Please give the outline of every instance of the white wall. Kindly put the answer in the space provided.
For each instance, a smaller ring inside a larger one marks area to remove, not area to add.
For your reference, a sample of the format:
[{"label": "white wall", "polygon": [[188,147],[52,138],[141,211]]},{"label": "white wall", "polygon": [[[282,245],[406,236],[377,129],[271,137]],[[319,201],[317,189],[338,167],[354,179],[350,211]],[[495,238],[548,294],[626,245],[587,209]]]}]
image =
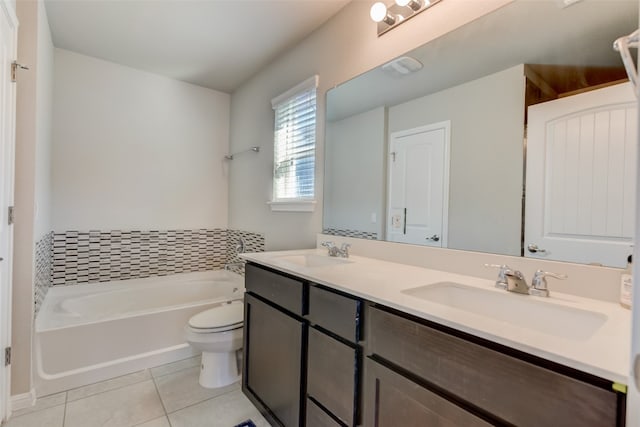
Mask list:
[{"label": "white wall", "polygon": [[36,114],[38,118],[36,125],[35,176],[35,240],[38,240],[51,231],[51,166],[52,122],[53,82],[54,74],[54,48],[48,23],[44,3],[40,3],[38,14],[39,29],[38,34],[38,54],[37,65],[38,71],[36,75],[38,89],[37,94]]},{"label": "white wall", "polygon": [[[377,37],[375,24],[369,19],[369,11],[372,1],[353,1],[315,32],[262,70],[233,93],[231,105],[231,150],[235,151],[257,145],[262,147],[260,154],[236,159],[230,166],[229,222],[231,227],[265,233],[267,250],[311,247],[315,246],[315,235],[322,227],[322,198],[324,138],[325,94],[328,89],[395,57],[511,1],[507,0],[446,0],[381,37]],[[273,148],[273,114],[270,99],[315,74],[319,74],[317,136],[316,187],[318,207],[314,213],[293,213],[271,212],[266,204],[272,192]]]},{"label": "white wall", "polygon": [[488,76],[389,108],[389,133],[447,120],[451,120],[451,145],[450,166],[448,248],[520,256],[522,206],[521,201],[522,191],[525,88],[524,67],[520,65]]},{"label": "white wall", "polygon": [[50,181],[49,164],[51,141],[51,103],[53,66],[53,46],[43,2],[21,1],[17,3],[17,15],[20,22],[18,38],[18,57],[21,63],[28,64],[31,71],[21,71],[18,76],[17,104],[15,184],[15,200],[16,216],[14,228],[13,291],[12,300],[12,374],[11,395],[29,392],[31,387],[31,356],[34,296],[34,272],[35,242],[50,230]]},{"label": "white wall", "polygon": [[[328,122],[326,128],[326,139],[332,142],[326,146],[325,156],[324,227],[329,228],[347,229],[378,233],[378,238],[384,238],[385,210],[386,155],[386,131],[387,113],[385,107],[381,107],[332,122]],[[372,221],[372,215],[376,216],[376,222]]]},{"label": "white wall", "polygon": [[63,50],[55,49],[55,64],[52,169],[53,187],[52,219],[54,231],[102,229],[166,229],[227,227],[228,180],[223,157],[228,151],[229,108],[230,95]]}]

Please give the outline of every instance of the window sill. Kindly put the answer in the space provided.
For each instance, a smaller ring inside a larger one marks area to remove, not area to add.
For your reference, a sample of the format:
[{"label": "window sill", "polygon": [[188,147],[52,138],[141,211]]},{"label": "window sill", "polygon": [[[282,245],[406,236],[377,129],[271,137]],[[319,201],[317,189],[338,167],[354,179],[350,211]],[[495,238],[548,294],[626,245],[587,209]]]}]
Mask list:
[{"label": "window sill", "polygon": [[316,200],[294,200],[292,201],[275,201],[267,202],[273,212],[314,212],[316,204]]}]

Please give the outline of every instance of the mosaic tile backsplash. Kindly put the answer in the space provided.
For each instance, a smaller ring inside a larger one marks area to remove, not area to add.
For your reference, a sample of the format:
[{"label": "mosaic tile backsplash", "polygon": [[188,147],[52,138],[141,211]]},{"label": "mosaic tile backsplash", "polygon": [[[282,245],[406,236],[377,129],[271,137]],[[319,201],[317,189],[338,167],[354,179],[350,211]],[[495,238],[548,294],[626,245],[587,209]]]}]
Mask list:
[{"label": "mosaic tile backsplash", "polygon": [[68,285],[112,281],[218,269],[225,264],[236,260],[235,246],[238,238],[243,237],[246,252],[264,250],[264,235],[236,230],[218,229],[196,230],[136,231],[90,231],[86,232],[70,231],[53,234],[51,281],[53,285]]},{"label": "mosaic tile backsplash", "polygon": [[34,313],[37,314],[51,285],[51,280],[53,245],[53,232],[50,232],[36,242],[35,251],[35,292],[34,301],[35,309]]},{"label": "mosaic tile backsplash", "polygon": [[327,228],[323,229],[323,234],[333,235],[338,236],[347,237],[360,238],[372,240],[377,240],[379,235],[375,232],[368,232],[357,230],[345,229]]}]

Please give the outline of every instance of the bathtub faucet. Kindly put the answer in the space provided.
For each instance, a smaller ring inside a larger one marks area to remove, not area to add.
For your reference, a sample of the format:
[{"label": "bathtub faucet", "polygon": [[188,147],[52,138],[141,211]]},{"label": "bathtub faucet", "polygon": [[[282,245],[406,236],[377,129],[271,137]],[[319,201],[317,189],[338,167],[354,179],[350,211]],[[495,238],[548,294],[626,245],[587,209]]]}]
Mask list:
[{"label": "bathtub faucet", "polygon": [[243,267],[245,264],[245,262],[244,262],[240,261],[242,262],[237,262],[225,263],[223,268],[228,271],[233,267]]},{"label": "bathtub faucet", "polygon": [[246,248],[246,244],[243,238],[241,237],[239,237],[237,241],[237,243],[235,247],[237,254],[240,254],[245,252]]}]

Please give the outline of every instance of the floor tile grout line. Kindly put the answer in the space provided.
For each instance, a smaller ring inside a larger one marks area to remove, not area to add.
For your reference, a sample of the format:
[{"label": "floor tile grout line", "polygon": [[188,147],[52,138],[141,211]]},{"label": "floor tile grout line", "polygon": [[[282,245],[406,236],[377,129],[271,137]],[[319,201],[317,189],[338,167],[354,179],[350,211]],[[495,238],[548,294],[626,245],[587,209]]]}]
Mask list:
[{"label": "floor tile grout line", "polygon": [[161,395],[157,384],[155,380],[156,379],[152,377],[152,380],[157,394],[161,404],[164,414],[168,421],[168,414],[163,400]]},{"label": "floor tile grout line", "polygon": [[[188,369],[191,369],[198,366],[201,362],[198,363],[198,364],[179,369],[169,372],[158,375],[154,375],[151,371],[151,375],[154,379],[177,373]],[[188,359],[182,359],[185,360],[190,360]],[[199,356],[194,356],[197,357]],[[159,365],[162,366],[164,365]]]},{"label": "floor tile grout line", "polygon": [[173,414],[177,412],[203,403],[217,398],[220,397],[224,396],[233,392],[241,390],[242,389],[233,389],[228,391],[227,391],[218,395],[207,398],[198,402],[195,402],[186,406],[167,413],[167,419],[170,414]]},{"label": "floor tile grout line", "polygon": [[62,426],[60,427],[64,427],[66,422],[67,406],[66,402],[65,401],[63,413]]},{"label": "floor tile grout line", "polygon": [[155,417],[148,420],[142,421],[131,426],[129,427],[138,427],[142,425],[158,419],[163,418],[163,417],[168,419],[167,415],[166,414],[164,415],[159,417]]},{"label": "floor tile grout line", "polygon": [[[64,403],[60,403],[55,405],[40,409],[28,412],[23,413],[16,416],[13,412],[9,420],[21,418],[26,416],[41,412],[62,406],[66,406],[66,404]],[[0,426],[5,427],[5,423]]]},{"label": "floor tile grout line", "polygon": [[68,391],[65,391],[65,398],[63,415],[62,426],[60,427],[64,427],[66,422],[67,407],[68,399]]},{"label": "floor tile grout line", "polygon": [[[149,377],[127,384],[116,387],[111,389],[107,389],[96,393],[87,395],[70,401],[68,399],[68,392],[74,390],[81,388],[90,386],[113,380],[114,379],[125,377],[142,371],[136,371],[136,372],[118,377],[91,384],[81,387],[67,391],[66,403],[72,403],[81,400],[99,395],[105,393],[121,389],[126,387],[144,382],[154,378],[149,371]],[[145,368],[143,371],[148,369]]]}]

